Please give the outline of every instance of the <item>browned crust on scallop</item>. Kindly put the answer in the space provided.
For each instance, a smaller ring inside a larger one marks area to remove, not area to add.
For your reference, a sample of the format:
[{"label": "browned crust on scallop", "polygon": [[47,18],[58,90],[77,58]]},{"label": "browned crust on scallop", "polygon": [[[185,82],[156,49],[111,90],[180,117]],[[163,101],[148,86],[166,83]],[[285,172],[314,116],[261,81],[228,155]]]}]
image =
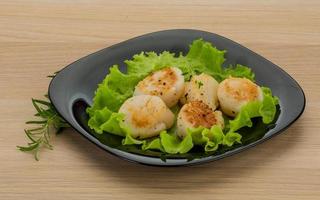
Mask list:
[{"label": "browned crust on scallop", "polygon": [[135,112],[136,113],[132,113],[132,123],[134,123],[136,127],[142,128],[144,127],[148,127],[150,125],[150,121],[148,117],[139,115],[139,113]]},{"label": "browned crust on scallop", "polygon": [[217,124],[217,120],[215,115],[212,109],[207,105],[201,101],[192,101],[184,106],[183,112],[188,121],[189,122],[194,126],[192,127],[197,127],[202,126],[208,128],[212,127],[213,125]]},{"label": "browned crust on scallop", "polygon": [[169,67],[168,67],[158,71],[163,73],[161,76],[156,78],[154,74],[155,73],[153,73],[146,77],[143,81],[139,83],[137,87],[143,91],[150,85],[159,89],[151,91],[148,92],[152,95],[163,95],[162,92],[164,92],[168,91],[177,80],[178,78],[173,69]]},{"label": "browned crust on scallop", "polygon": [[[155,118],[155,117],[159,111],[159,109],[155,109],[152,103],[150,98],[146,103],[145,107],[144,107],[140,109],[130,109],[131,115],[131,119],[133,124],[137,127],[141,128],[145,128],[149,127],[154,124]],[[147,111],[149,111],[149,114],[146,114]]]},{"label": "browned crust on scallop", "polygon": [[[236,88],[231,86],[229,81],[227,81],[224,83],[226,92],[232,95],[236,100],[243,101],[252,101],[257,99],[259,95],[259,87],[255,84],[249,80],[244,78],[240,78],[245,81],[240,83],[242,84],[238,86],[240,87],[236,87]],[[230,78],[232,82],[232,79],[241,79],[239,78]]]}]

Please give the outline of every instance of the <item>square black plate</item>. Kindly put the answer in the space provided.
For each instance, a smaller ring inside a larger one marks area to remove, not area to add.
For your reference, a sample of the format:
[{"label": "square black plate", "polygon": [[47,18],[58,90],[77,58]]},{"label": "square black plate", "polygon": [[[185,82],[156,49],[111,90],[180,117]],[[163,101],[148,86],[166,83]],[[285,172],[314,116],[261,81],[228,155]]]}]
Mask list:
[{"label": "square black plate", "polygon": [[[49,96],[52,103],[62,117],[75,129],[82,135],[95,144],[105,150],[115,155],[128,160],[144,164],[164,166],[169,166],[186,165],[207,162],[223,158],[242,151],[264,141],[281,132],[297,120],[304,110],[305,104],[305,97],[302,89],[294,79],[279,67],[257,54],[237,43],[228,39],[213,33],[198,30],[180,29],[168,30],[146,34],[117,44],[94,53],[80,59],[61,70],[50,83],[49,90]],[[248,66],[252,69],[256,76],[256,80],[259,85],[270,87],[274,95],[279,97],[281,113],[278,108],[277,118],[272,125],[266,126],[257,121],[253,129],[243,129],[242,132],[246,132],[243,138],[243,144],[230,148],[220,149],[216,152],[211,154],[200,153],[196,151],[183,155],[161,155],[161,153],[149,151],[145,153],[133,147],[125,147],[120,145],[121,138],[110,134],[106,134],[98,140],[95,133],[90,130],[87,125],[88,116],[85,112],[86,107],[92,104],[94,93],[98,85],[108,73],[108,68],[114,64],[118,64],[121,70],[125,72],[125,66],[123,61],[142,51],[154,51],[158,53],[164,51],[168,51],[177,53],[181,52],[186,53],[189,45],[194,39],[202,38],[211,43],[221,50],[227,50],[225,65],[234,64],[240,64]]]}]

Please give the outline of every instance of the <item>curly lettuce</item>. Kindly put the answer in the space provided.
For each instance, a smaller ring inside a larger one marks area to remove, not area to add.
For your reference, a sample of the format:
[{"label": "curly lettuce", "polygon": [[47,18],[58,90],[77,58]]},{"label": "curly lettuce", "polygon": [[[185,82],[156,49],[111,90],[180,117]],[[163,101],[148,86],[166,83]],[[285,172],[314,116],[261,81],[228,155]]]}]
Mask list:
[{"label": "curly lettuce", "polygon": [[236,66],[229,65],[231,66],[225,68],[221,73],[216,73],[216,77],[215,78],[221,81],[229,77],[235,77],[246,78],[254,82],[255,75],[250,68],[247,67],[239,64],[234,65]]},{"label": "curly lettuce", "polygon": [[109,73],[106,77],[101,84],[99,84],[94,96],[92,108],[91,106],[87,111],[91,118],[97,111],[106,108],[113,112],[117,112],[120,107],[124,101],[133,95],[134,87],[141,79],[138,75],[134,74],[124,74],[119,70],[117,64],[109,68]]},{"label": "curly lettuce", "polygon": [[[225,60],[224,56],[225,52],[213,47],[211,43],[199,39],[192,42],[186,55],[176,55],[167,51],[158,54],[154,52],[144,52],[134,55],[132,59],[124,61],[127,67],[126,73],[121,72],[117,65],[112,66],[109,73],[97,89],[93,101],[93,105],[86,110],[89,115],[88,126],[98,134],[114,134],[123,137],[122,145],[137,145],[143,150],[154,150],[170,154],[181,154],[189,152],[195,146],[202,146],[205,152],[212,152],[217,150],[221,145],[232,146],[237,143],[241,143],[241,135],[236,131],[246,126],[251,127],[252,123],[251,119],[257,117],[261,117],[263,122],[267,124],[274,120],[278,99],[273,97],[270,89],[262,87],[264,97],[262,102],[255,101],[243,106],[237,117],[232,120],[227,120],[228,127],[223,130],[220,126],[214,126],[209,129],[200,127],[187,130],[187,135],[182,139],[175,134],[175,127],[165,131],[162,131],[158,137],[143,140],[139,140],[132,137],[129,129],[122,122],[124,115],[117,112],[125,100],[132,96],[136,84],[152,72],[170,66],[178,67],[183,73],[185,80],[189,80],[193,75],[201,73],[206,73],[214,77],[216,80],[221,81],[229,77],[244,77],[250,80],[254,81],[254,74],[250,68],[239,64],[223,68],[222,66]],[[174,107],[174,111],[178,112],[180,107]]]},{"label": "curly lettuce", "polygon": [[268,124],[272,122],[276,114],[276,105],[278,105],[278,98],[272,96],[271,90],[270,89],[265,87],[261,87],[263,94],[263,100],[261,101],[256,101],[250,102],[243,106],[238,114],[235,118],[235,119],[229,121],[230,129],[229,131],[232,132],[236,131],[243,127],[247,126],[248,127],[252,127],[253,124],[251,119],[257,117],[261,117],[263,122],[263,123]]}]

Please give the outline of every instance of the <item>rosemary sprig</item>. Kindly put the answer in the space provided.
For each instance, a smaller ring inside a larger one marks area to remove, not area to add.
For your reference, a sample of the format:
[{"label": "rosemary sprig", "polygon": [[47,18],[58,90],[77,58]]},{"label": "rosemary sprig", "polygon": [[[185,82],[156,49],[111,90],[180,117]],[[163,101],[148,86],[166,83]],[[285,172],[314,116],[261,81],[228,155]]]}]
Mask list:
[{"label": "rosemary sprig", "polygon": [[51,103],[47,95],[45,95],[46,100],[32,99],[32,103],[37,112],[33,115],[41,119],[31,121],[27,121],[26,124],[32,124],[36,127],[27,129],[23,130],[30,141],[26,146],[16,146],[20,151],[33,153],[37,162],[39,159],[39,151],[43,148],[53,149],[53,147],[50,143],[50,135],[54,133],[59,133],[65,128],[69,126],[61,117],[57,112]]}]

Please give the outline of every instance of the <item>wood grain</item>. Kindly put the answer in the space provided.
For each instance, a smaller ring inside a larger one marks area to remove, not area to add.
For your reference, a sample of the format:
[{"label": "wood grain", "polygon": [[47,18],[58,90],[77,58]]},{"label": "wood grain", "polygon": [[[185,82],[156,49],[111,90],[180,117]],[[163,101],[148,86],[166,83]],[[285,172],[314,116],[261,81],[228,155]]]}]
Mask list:
[{"label": "wood grain", "polygon": [[[21,1],[1,0],[0,5],[0,131],[0,199],[159,199],[309,199],[320,199],[320,193],[320,55],[320,2],[316,0],[302,1],[256,1],[252,0],[238,1],[215,1],[211,0],[193,1],[182,0],[164,1],[103,1],[43,0]],[[41,97],[47,90],[49,80],[46,76],[83,56],[102,48],[144,33],[171,28],[192,28],[206,30],[220,34],[239,42],[269,59],[280,66],[295,78],[304,89],[307,99],[307,107],[302,117],[284,133],[252,149],[220,161],[193,167],[167,168],[148,167],[127,162],[107,154],[83,138],[73,130],[68,130],[54,138],[55,149],[51,151],[43,151],[39,162],[34,161],[31,155],[25,154],[16,150],[15,145],[27,143],[23,132],[25,121],[30,119],[34,111],[30,101],[31,97]]]}]

